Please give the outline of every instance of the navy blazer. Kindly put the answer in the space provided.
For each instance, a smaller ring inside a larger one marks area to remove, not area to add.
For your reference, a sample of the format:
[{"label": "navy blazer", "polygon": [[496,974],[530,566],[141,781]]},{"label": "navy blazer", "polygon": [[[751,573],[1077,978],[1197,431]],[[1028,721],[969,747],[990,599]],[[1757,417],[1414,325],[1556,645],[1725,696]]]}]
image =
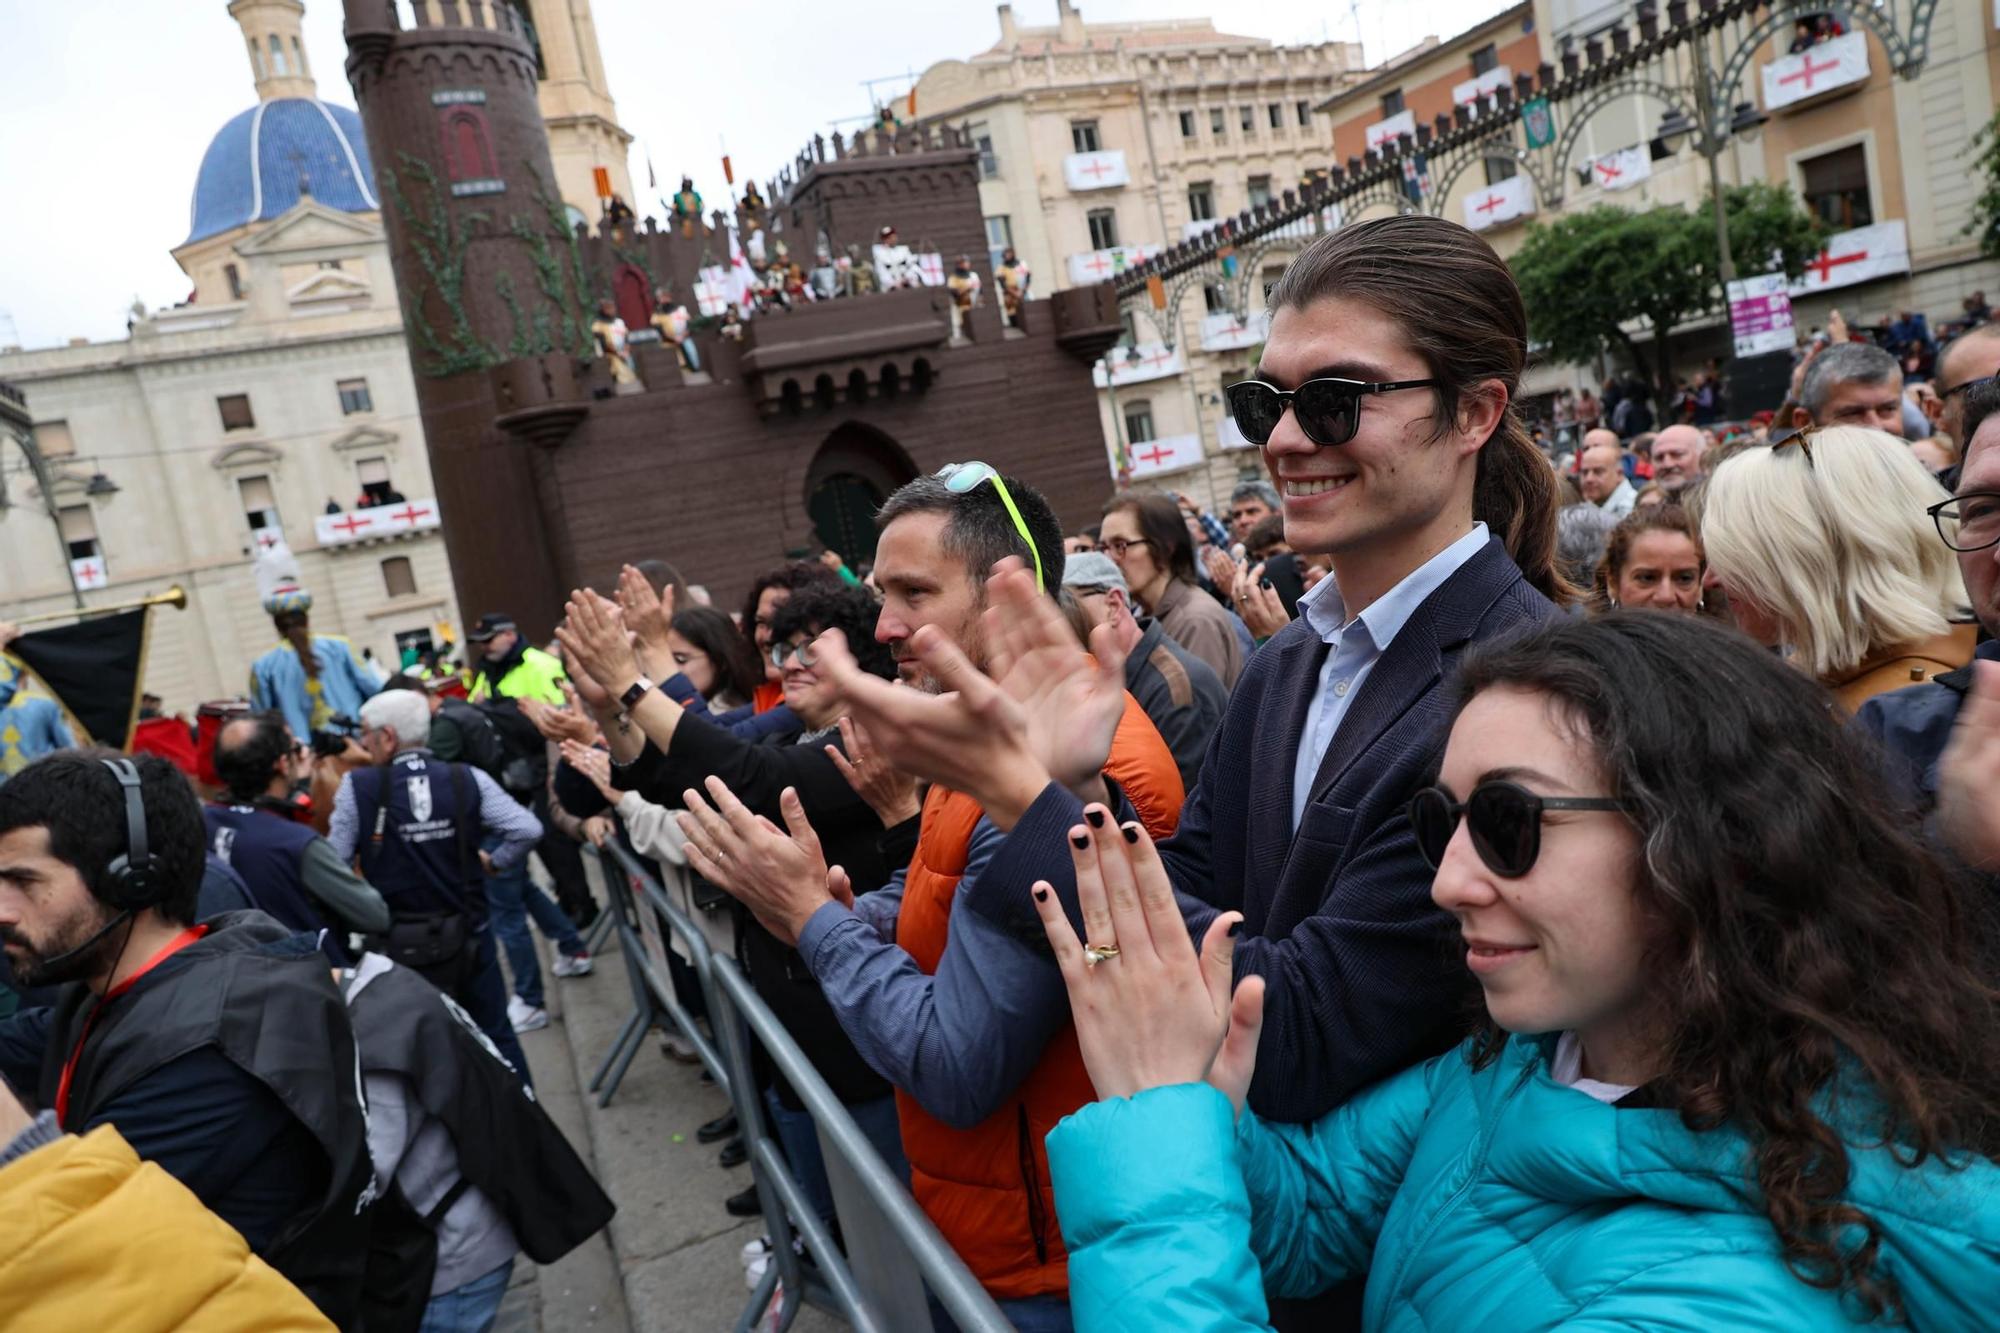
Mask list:
[{"label": "navy blazer", "polygon": [[[1467,645],[1521,631],[1561,614],[1524,577],[1495,538],[1421,604],[1370,671],[1327,750],[1296,833],[1290,827],[1296,754],[1328,647],[1301,618],[1255,654],[1240,679],[1173,838],[1160,848],[1197,941],[1219,910],[1241,909],[1245,921],[1236,949],[1236,973],[1266,977],[1265,1021],[1249,1103],[1263,1117],[1296,1123],[1316,1120],[1365,1086],[1449,1045],[1466,1031],[1472,997],[1454,920],[1430,901],[1431,876],[1405,816],[1410,798],[1439,768],[1453,702],[1450,673]],[[1080,929],[1066,832],[1082,818],[1077,798],[1051,783],[1012,832],[973,889],[973,907],[1040,933],[1027,890],[1039,878],[1052,882]]]}]

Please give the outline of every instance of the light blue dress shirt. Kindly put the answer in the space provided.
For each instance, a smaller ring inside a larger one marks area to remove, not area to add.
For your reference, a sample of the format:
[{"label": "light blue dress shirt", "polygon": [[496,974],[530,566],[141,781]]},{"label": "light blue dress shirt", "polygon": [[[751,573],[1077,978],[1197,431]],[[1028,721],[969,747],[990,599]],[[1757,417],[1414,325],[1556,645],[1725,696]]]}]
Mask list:
[{"label": "light blue dress shirt", "polygon": [[1488,528],[1477,521],[1470,531],[1416,569],[1350,621],[1333,576],[1328,576],[1298,600],[1299,609],[1306,622],[1332,650],[1324,662],[1296,756],[1291,824],[1296,833],[1320,766],[1347,711],[1376,662],[1422,603],[1488,543]]}]

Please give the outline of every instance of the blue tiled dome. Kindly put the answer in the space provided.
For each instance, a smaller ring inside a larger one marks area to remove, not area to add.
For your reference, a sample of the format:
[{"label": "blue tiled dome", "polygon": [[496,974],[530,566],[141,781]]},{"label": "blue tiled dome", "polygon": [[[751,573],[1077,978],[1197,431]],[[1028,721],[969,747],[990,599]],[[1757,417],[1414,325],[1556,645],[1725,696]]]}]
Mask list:
[{"label": "blue tiled dome", "polygon": [[263,102],[228,121],[213,139],[202,160],[192,200],[190,233],[184,245],[254,221],[279,216],[299,202],[301,177],[308,181],[313,198],[329,207],[352,212],[379,210],[367,144],[360,117],[354,110],[307,98],[282,98]]}]

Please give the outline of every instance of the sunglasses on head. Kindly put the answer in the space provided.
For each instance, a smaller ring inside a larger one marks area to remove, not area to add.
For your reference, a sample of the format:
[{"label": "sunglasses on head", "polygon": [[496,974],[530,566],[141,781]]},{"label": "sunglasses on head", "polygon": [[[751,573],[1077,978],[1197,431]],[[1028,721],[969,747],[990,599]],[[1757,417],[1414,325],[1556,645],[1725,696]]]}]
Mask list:
[{"label": "sunglasses on head", "polygon": [[1426,787],[1414,795],[1407,812],[1420,850],[1433,870],[1438,869],[1462,816],[1466,821],[1474,848],[1487,867],[1504,878],[1520,878],[1530,872],[1539,855],[1542,819],[1548,811],[1624,811],[1628,804],[1612,798],[1544,797],[1510,781],[1498,780],[1480,783],[1461,804],[1442,786]]},{"label": "sunglasses on head", "polygon": [[947,464],[935,475],[955,494],[969,493],[982,483],[991,482],[1007,511],[1017,532],[1033,558],[1038,590],[1046,593],[1047,587],[1039,549],[999,472],[988,463],[975,462]]},{"label": "sunglasses on head", "polygon": [[1260,446],[1267,444],[1288,407],[1308,440],[1323,447],[1345,444],[1357,433],[1361,396],[1439,385],[1440,381],[1429,379],[1389,382],[1365,382],[1339,378],[1315,378],[1302,383],[1296,390],[1286,391],[1259,380],[1245,380],[1226,386],[1223,392],[1231,418],[1248,443]]}]

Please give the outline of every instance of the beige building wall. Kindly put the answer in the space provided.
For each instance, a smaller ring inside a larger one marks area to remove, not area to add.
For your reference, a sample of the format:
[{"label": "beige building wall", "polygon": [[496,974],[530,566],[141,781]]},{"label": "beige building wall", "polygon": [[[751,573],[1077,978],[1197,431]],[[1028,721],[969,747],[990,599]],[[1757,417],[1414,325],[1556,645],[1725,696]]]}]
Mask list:
[{"label": "beige building wall", "polygon": [[593,224],[603,213],[594,182],[594,169],[602,166],[608,171],[613,191],[642,214],[644,201],[635,199],[627,162],[633,136],[620,126],[603,65],[590,0],[528,0],[545,67],[539,90],[539,105],[548,133],[559,194],[568,206]]},{"label": "beige building wall", "polygon": [[[24,390],[38,436],[74,450],[49,459],[58,505],[87,509],[109,577],[107,586],[83,594],[93,607],[128,602],[180,584],[189,594],[187,611],[157,610],[144,684],[176,711],[244,691],[250,661],[276,641],[251,569],[254,538],[243,483],[263,478],[313,599],[316,631],[346,635],[388,669],[396,662],[395,635],[448,623],[463,643],[442,537],[435,529],[351,544],[320,543],[314,525],[330,497],[351,510],[361,490],[363,460],[380,461],[395,489],[420,506],[434,503],[411,373],[379,222],[373,215],[341,213],[308,200],[281,217],[238,235],[228,254],[246,284],[244,300],[186,305],[140,318],[129,340],[0,355],[0,378]],[[73,602],[50,519],[29,478],[9,470],[10,505],[0,511],[0,614],[7,618],[66,610]],[[255,424],[225,430],[218,398],[246,395]],[[391,595],[385,561],[408,560],[415,591]],[[365,382],[369,409],[344,411],[339,385]],[[90,495],[91,478],[100,474],[117,490]],[[287,284],[283,274],[302,269],[313,276]]]},{"label": "beige building wall", "polygon": [[[1254,180],[1275,200],[1327,161],[1327,125],[1312,109],[1353,77],[1361,61],[1359,45],[1333,42],[1292,48],[1217,31],[1209,19],[1090,24],[1067,0],[1058,0],[1055,26],[1021,26],[1010,5],[999,6],[1000,38],[993,48],[967,59],[943,61],[928,68],[916,85],[918,115],[968,125],[992,147],[980,189],[995,260],[1004,234],[1031,269],[1036,293],[1077,285],[1069,262],[1103,251],[1092,231],[1092,214],[1109,214],[1119,247],[1160,247],[1186,239],[1197,207],[1216,220],[1250,207]],[[1183,490],[1208,504],[1224,504],[1239,474],[1257,470],[1256,453],[1223,449],[1219,385],[1250,365],[1247,352],[1213,353],[1200,349],[1204,294],[1195,289],[1183,302],[1174,339],[1186,371],[1128,388],[1100,392],[1108,494],[1112,485],[1110,451],[1132,403],[1147,404],[1155,438],[1194,434],[1203,440],[1202,463],[1159,477],[1160,488]],[[1074,188],[1064,173],[1080,125],[1094,125],[1099,150],[1124,154],[1125,182],[1100,188]],[[1141,345],[1163,341],[1162,331],[1140,318],[1133,332]],[[1207,186],[1204,205],[1189,198],[1194,185]]]}]

